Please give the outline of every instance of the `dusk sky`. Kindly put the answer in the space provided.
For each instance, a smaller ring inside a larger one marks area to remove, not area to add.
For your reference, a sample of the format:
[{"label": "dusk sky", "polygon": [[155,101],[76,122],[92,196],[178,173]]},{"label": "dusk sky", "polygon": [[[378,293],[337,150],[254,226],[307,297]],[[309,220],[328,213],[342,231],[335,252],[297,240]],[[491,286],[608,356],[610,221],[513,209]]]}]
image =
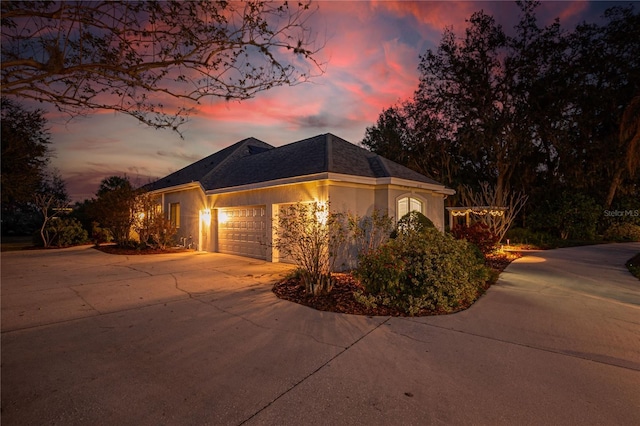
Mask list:
[{"label": "dusk sky", "polygon": [[[182,127],[183,139],[173,132],[155,130],[138,123],[135,119],[121,114],[99,111],[85,118],[77,118],[68,123],[61,116],[48,115],[55,153],[51,164],[60,171],[74,202],[93,197],[101,180],[109,176],[126,174],[134,184],[143,184],[166,175],[247,137],[255,137],[276,146],[329,132],[354,143],[362,141],[366,127],[374,124],[383,109],[412,96],[418,84],[419,55],[438,45],[445,26],[452,26],[457,35],[463,35],[467,19],[472,13],[481,9],[490,14],[509,32],[517,22],[518,9],[514,2],[467,2],[321,1],[313,4],[319,7],[310,24],[320,41],[327,40],[318,58],[326,63],[326,72],[312,82],[290,87],[280,87],[261,93],[254,99],[239,103],[214,99],[204,100],[197,113]],[[596,22],[606,8],[615,5],[610,2],[545,2],[538,10],[539,24],[547,24],[558,16],[563,29],[570,30],[580,21]]]}]

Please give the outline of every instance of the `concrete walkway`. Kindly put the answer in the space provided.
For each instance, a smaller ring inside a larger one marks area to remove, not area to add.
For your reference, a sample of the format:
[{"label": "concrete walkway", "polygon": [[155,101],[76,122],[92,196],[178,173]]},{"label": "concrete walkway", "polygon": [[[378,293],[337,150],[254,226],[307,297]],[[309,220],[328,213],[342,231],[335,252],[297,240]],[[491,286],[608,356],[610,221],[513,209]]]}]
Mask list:
[{"label": "concrete walkway", "polygon": [[290,267],[217,254],[186,253],[155,256],[111,256],[86,247],[56,251],[2,253],[2,424],[130,425],[187,424],[385,424],[640,424],[640,282],[627,272],[623,263],[640,250],[638,243],[553,250],[526,257],[510,265],[497,283],[470,310],[449,316],[414,318],[363,317],[320,312],[277,299],[270,291],[271,284]]}]

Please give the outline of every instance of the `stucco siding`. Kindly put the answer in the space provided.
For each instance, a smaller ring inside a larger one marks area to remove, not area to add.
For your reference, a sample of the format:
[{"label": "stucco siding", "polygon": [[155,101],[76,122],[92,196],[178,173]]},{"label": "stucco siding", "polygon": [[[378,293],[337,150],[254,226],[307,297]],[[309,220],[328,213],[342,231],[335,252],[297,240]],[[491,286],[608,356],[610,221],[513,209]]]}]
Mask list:
[{"label": "stucco siding", "polygon": [[397,202],[401,197],[408,196],[417,198],[423,202],[425,215],[431,219],[438,229],[444,230],[444,196],[430,191],[395,185],[371,185],[329,180],[325,179],[263,188],[213,193],[206,195],[200,186],[184,189],[172,189],[157,192],[162,201],[163,211],[167,218],[171,203],[180,203],[180,224],[175,241],[184,241],[197,245],[198,249],[213,252],[220,251],[218,216],[223,209],[253,206],[264,206],[266,217],[266,236],[265,240],[267,260],[277,260],[278,255],[271,250],[274,234],[273,222],[280,206],[298,202],[329,201],[331,211],[356,214],[360,216],[370,216],[376,209],[389,215],[397,220]]},{"label": "stucco siding", "polygon": [[199,188],[189,189],[165,193],[160,195],[162,201],[163,214],[169,219],[170,204],[175,203],[180,203],[180,221],[175,238],[179,244],[184,237],[187,244],[200,244],[200,212],[206,205],[204,192]]},{"label": "stucco siding", "polygon": [[368,188],[361,185],[356,186],[338,185],[331,185],[329,188],[330,211],[356,214],[360,216],[371,215],[375,207],[375,193],[371,187]]}]

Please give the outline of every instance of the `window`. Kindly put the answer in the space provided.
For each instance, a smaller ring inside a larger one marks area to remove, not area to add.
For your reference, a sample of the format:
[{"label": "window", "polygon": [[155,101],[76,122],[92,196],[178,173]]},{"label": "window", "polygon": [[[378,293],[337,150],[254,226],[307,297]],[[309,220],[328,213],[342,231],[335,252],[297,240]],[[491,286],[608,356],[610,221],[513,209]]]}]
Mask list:
[{"label": "window", "polygon": [[423,202],[416,198],[410,197],[404,197],[399,199],[397,203],[397,220],[398,220],[411,211],[416,211],[420,213],[424,213],[423,206]]},{"label": "window", "polygon": [[172,225],[176,227],[176,228],[180,228],[180,203],[170,203],[169,206],[169,219]]}]

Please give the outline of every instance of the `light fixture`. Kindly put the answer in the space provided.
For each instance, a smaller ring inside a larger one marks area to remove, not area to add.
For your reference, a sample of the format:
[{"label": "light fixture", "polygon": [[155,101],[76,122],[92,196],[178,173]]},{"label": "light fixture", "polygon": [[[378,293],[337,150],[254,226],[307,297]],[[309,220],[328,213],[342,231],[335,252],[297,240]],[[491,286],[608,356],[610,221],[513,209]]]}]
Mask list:
[{"label": "light fixture", "polygon": [[200,211],[200,217],[203,222],[208,226],[211,224],[211,211],[210,209],[207,209]]},{"label": "light fixture", "polygon": [[324,226],[327,224],[329,216],[329,206],[328,202],[316,201],[315,211],[316,219],[320,225]]}]

